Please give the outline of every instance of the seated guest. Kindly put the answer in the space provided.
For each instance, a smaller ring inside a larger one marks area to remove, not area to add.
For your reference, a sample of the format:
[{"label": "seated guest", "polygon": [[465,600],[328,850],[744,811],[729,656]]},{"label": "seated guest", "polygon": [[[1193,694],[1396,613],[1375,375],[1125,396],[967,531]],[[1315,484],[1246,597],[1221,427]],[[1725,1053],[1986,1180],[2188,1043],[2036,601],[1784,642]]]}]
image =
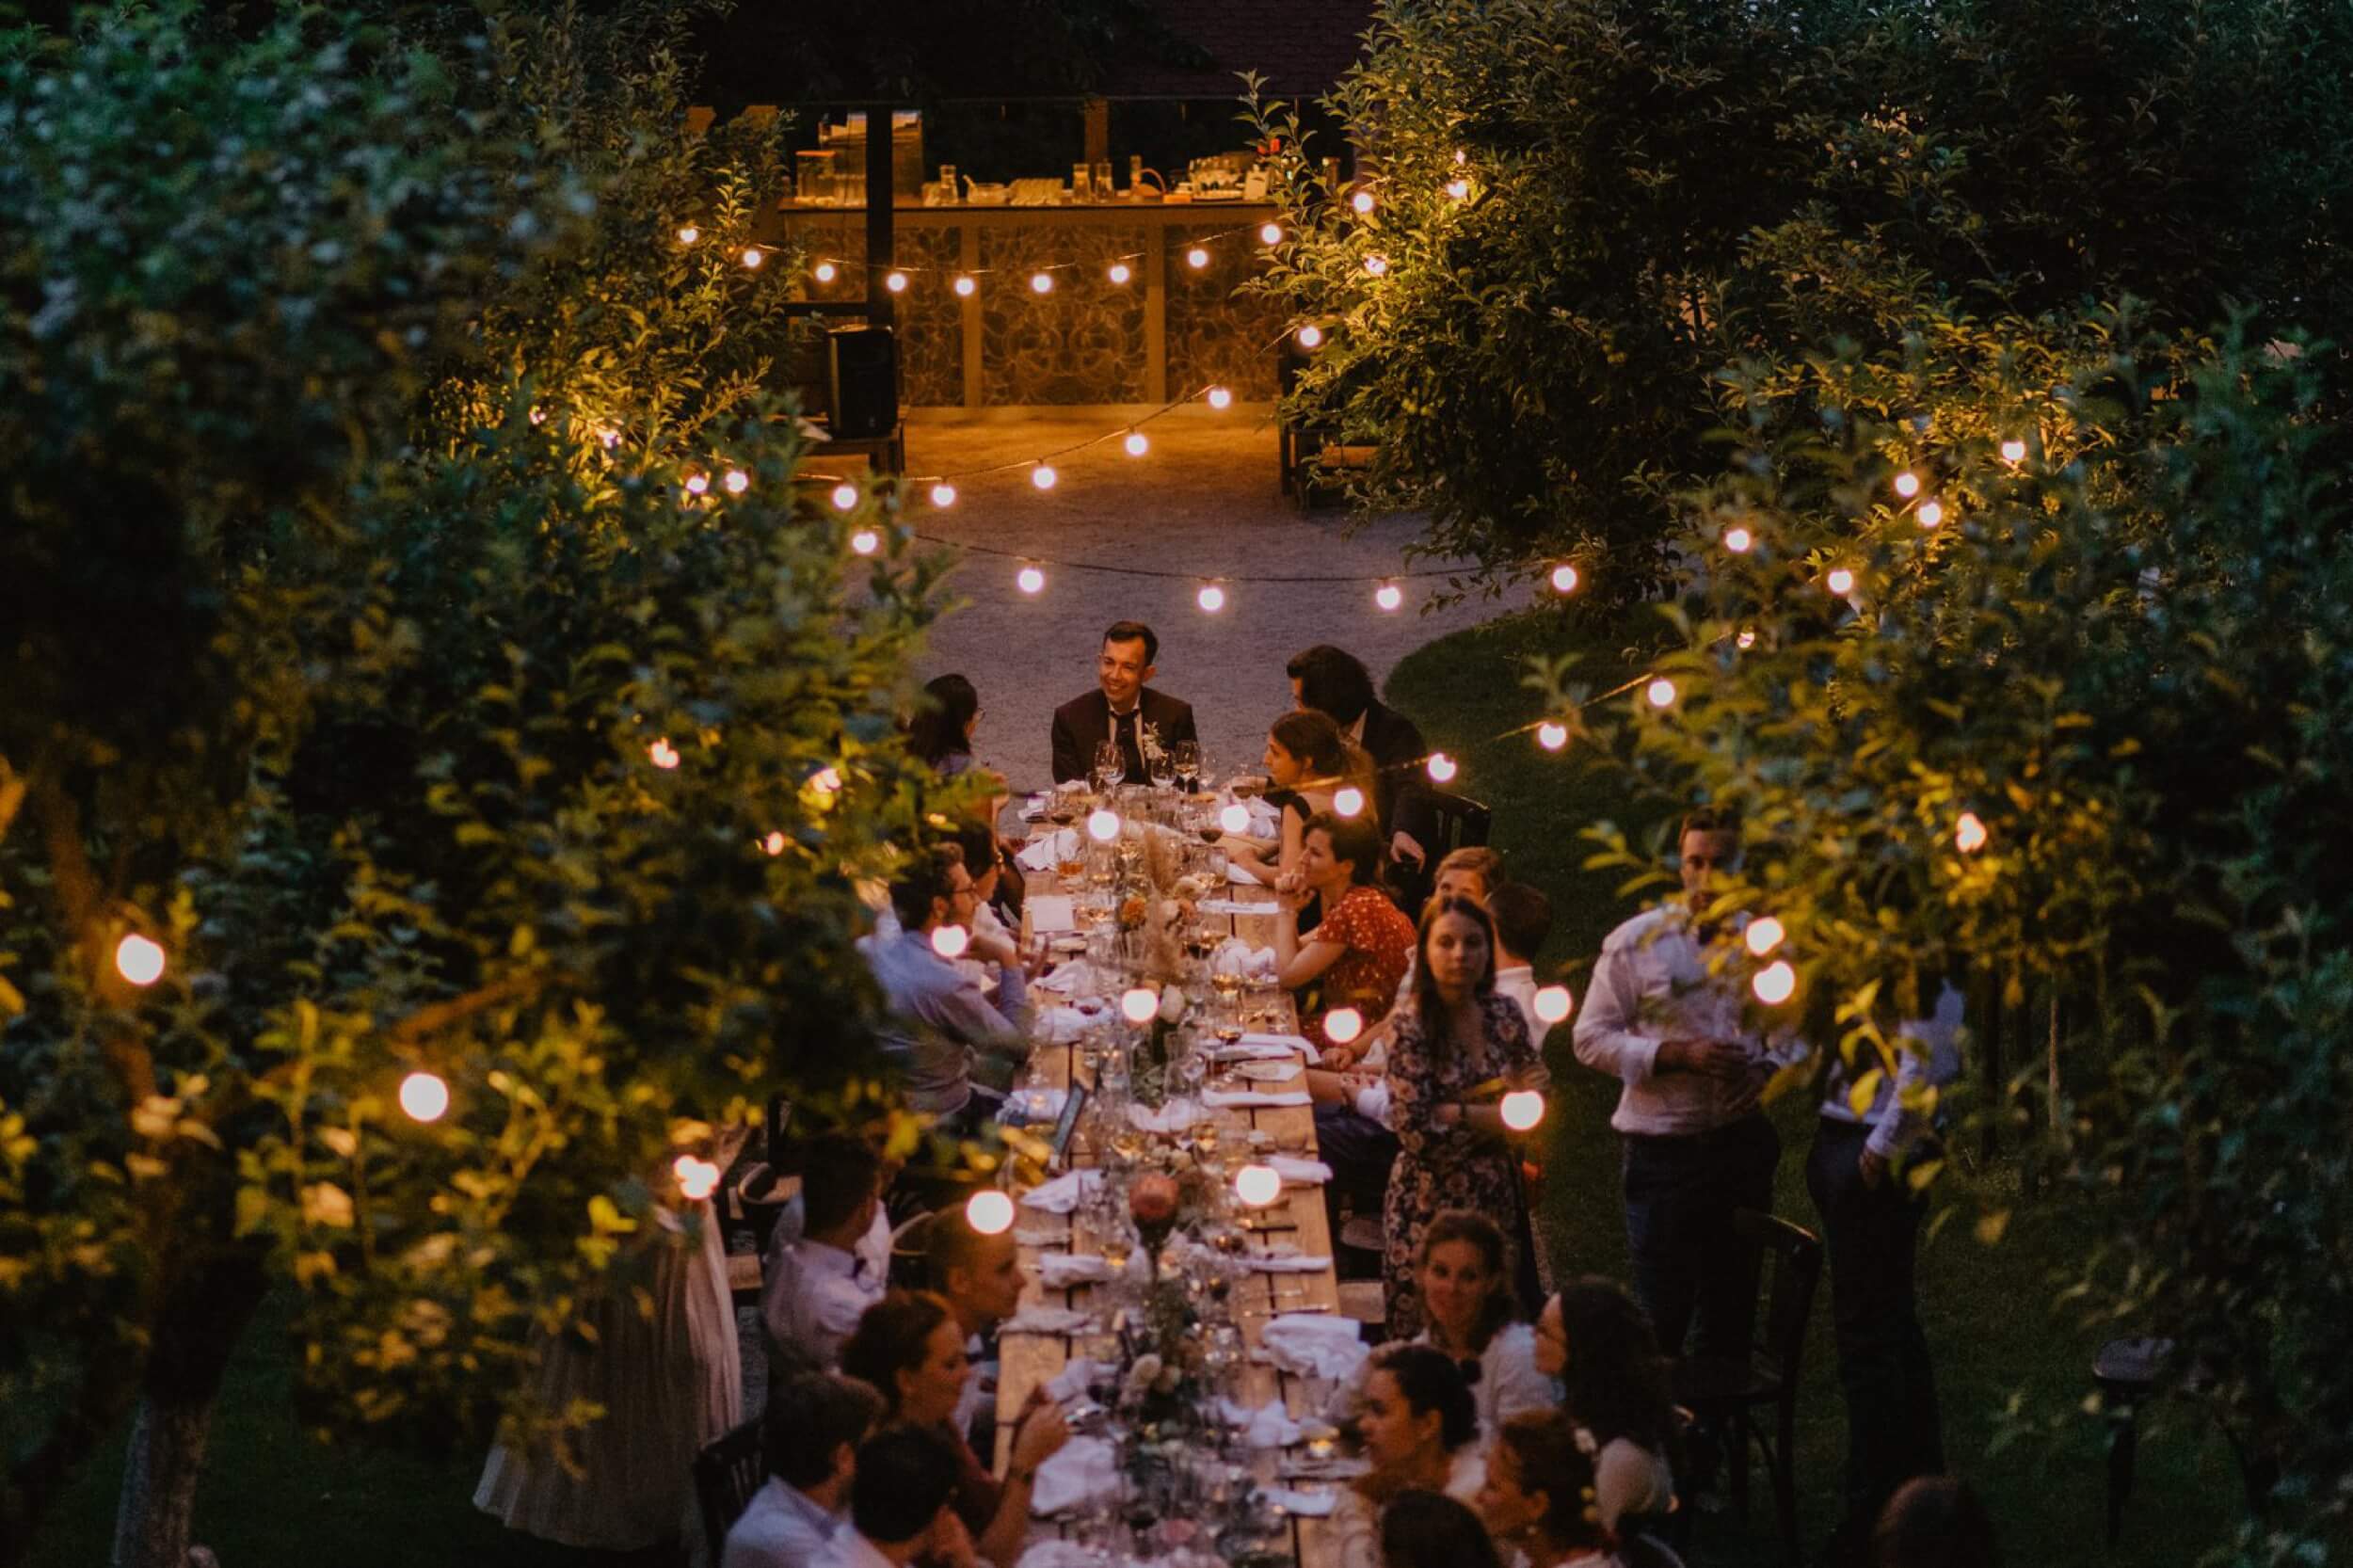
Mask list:
[{"label": "seated guest", "polygon": [[1474,1501],[1484,1483],[1484,1467],[1478,1451],[1476,1405],[1455,1361],[1427,1345],[1390,1345],[1373,1353],[1355,1423],[1370,1470],[1342,1492],[1331,1517],[1341,1568],[1380,1568],[1377,1522],[1380,1510],[1395,1496],[1411,1490],[1439,1491],[1463,1502]]},{"label": "seated guest", "polygon": [[[1347,740],[1367,754],[1375,772],[1375,802],[1379,826],[1385,839],[1398,830],[1400,808],[1419,785],[1429,748],[1414,721],[1379,701],[1370,674],[1359,659],[1332,645],[1316,645],[1291,657],[1287,665],[1295,701],[1302,710],[1319,712],[1331,719]],[[1402,843],[1390,842],[1402,858],[1417,863],[1425,857],[1420,843],[1408,839]]]},{"label": "seated guest", "polygon": [[1348,744],[1326,717],[1314,712],[1285,714],[1271,728],[1263,757],[1269,781],[1264,799],[1278,811],[1278,827],[1273,841],[1230,837],[1225,842],[1231,859],[1248,868],[1263,883],[1272,885],[1279,873],[1295,869],[1303,847],[1305,821],[1321,812],[1333,812],[1336,794],[1343,787],[1355,787],[1369,803],[1372,799],[1370,771],[1362,754]]},{"label": "seated guest", "polygon": [[949,1447],[945,1450],[953,1473],[952,1508],[970,1533],[980,1554],[1000,1568],[1013,1568],[1024,1541],[1036,1469],[1064,1445],[1070,1435],[1060,1408],[1038,1394],[1014,1433],[1007,1473],[1000,1482],[953,1427],[969,1373],[965,1331],[947,1303],[934,1292],[893,1290],[872,1307],[841,1352],[843,1371],[871,1383],[882,1394],[892,1419],[936,1432]]},{"label": "seated guest", "polygon": [[1486,1481],[1478,1502],[1487,1528],[1497,1543],[1515,1548],[1530,1568],[1681,1568],[1673,1553],[1645,1539],[1618,1543],[1613,1527],[1595,1499],[1599,1488],[1591,1435],[1559,1411],[1524,1414],[1508,1421],[1488,1454]]},{"label": "seated guest", "polygon": [[[1353,1008],[1366,1025],[1376,1023],[1387,1013],[1416,945],[1414,927],[1376,884],[1381,848],[1370,823],[1318,813],[1306,821],[1299,867],[1277,885],[1276,953],[1279,984],[1295,992],[1316,986],[1321,1001],[1302,1021],[1305,1033],[1321,1048],[1326,1044],[1324,1018],[1334,1008]],[[1301,936],[1300,912],[1312,900],[1320,905],[1321,918],[1311,933]]]},{"label": "seated guest", "polygon": [[985,823],[966,823],[955,829],[955,841],[973,886],[973,914],[969,926],[971,940],[964,961],[996,965],[1019,965],[1018,911],[1010,913],[1000,904],[1000,895],[1005,885],[1008,857],[1004,855],[992,826]]},{"label": "seated guest", "polygon": [[1062,705],[1054,713],[1051,729],[1052,770],[1056,783],[1089,777],[1098,747],[1116,740],[1123,758],[1125,781],[1142,781],[1146,776],[1142,748],[1142,727],[1149,726],[1163,749],[1197,738],[1191,705],[1147,686],[1157,670],[1158,637],[1147,625],[1123,619],[1105,630],[1098,663],[1098,689]]},{"label": "seated guest", "polygon": [[1570,1285],[1545,1304],[1535,1328],[1539,1368],[1561,1381],[1563,1415],[1595,1438],[1594,1482],[1603,1524],[1613,1528],[1623,1515],[1665,1513],[1673,1500],[1673,1480],[1666,1456],[1674,1416],[1668,1394],[1667,1365],[1640,1304],[1614,1281],[1589,1275]]},{"label": "seated guest", "polygon": [[1893,1495],[1878,1521],[1872,1542],[1870,1568],[1997,1568],[1999,1558],[1991,1519],[1980,1497],[1966,1481],[1948,1476],[1923,1476],[1906,1482]]},{"label": "seated guest", "polygon": [[795,1235],[779,1226],[765,1265],[761,1300],[762,1319],[779,1366],[799,1370],[830,1370],[838,1362],[840,1345],[885,1289],[885,1277],[858,1254],[879,1213],[882,1159],[864,1140],[842,1132],[813,1136],[803,1144],[802,1224]]},{"label": "seated guest", "polygon": [[960,1206],[941,1209],[925,1222],[923,1242],[930,1288],[945,1299],[967,1337],[967,1352],[975,1368],[954,1424],[979,1453],[993,1450],[997,1384],[995,1336],[998,1325],[1017,1311],[1025,1281],[1019,1266],[1017,1241],[1009,1231],[987,1236],[974,1230]]},{"label": "seated guest", "polygon": [[943,777],[956,777],[973,767],[972,736],[981,710],[976,689],[966,676],[951,673],[935,678],[924,685],[924,699],[906,725],[907,751],[932,766]]},{"label": "seated guest", "polygon": [[1416,1489],[1400,1494],[1382,1510],[1379,1522],[1380,1568],[1502,1568],[1499,1555],[1478,1513],[1459,1500],[1440,1493]]},{"label": "seated guest", "polygon": [[821,1562],[821,1568],[904,1568],[919,1560],[935,1568],[973,1568],[973,1543],[951,1504],[958,1464],[946,1439],[929,1430],[904,1426],[887,1429],[867,1439],[858,1450],[851,1493],[850,1528],[838,1532]]},{"label": "seated guest", "polygon": [[971,1070],[976,1049],[994,1047],[1017,1055],[1025,1049],[1029,1009],[1024,970],[1018,963],[1000,964],[998,999],[992,1003],[973,978],[935,951],[933,934],[944,925],[970,929],[978,901],[959,846],[950,842],[917,855],[889,888],[891,905],[900,928],[894,936],[879,931],[859,943],[885,995],[888,1014],[879,1032],[882,1053],[901,1073],[909,1108],[938,1119],[952,1131],[977,1126],[993,1113],[1000,1097],[972,1084]]},{"label": "seated guest", "polygon": [[808,1568],[846,1522],[857,1448],[882,1418],[881,1398],[864,1384],[824,1373],[805,1373],[771,1385],[761,1420],[763,1456],[769,1478],[728,1533],[719,1568]]}]

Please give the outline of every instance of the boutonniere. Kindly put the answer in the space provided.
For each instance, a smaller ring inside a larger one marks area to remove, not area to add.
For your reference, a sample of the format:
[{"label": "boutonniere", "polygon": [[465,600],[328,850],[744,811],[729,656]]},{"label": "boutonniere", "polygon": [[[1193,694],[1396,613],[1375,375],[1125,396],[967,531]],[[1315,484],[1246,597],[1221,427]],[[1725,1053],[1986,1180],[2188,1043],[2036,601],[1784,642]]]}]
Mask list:
[{"label": "boutonniere", "polygon": [[1146,757],[1161,755],[1163,751],[1157,726],[1150,722],[1138,719],[1139,750]]}]

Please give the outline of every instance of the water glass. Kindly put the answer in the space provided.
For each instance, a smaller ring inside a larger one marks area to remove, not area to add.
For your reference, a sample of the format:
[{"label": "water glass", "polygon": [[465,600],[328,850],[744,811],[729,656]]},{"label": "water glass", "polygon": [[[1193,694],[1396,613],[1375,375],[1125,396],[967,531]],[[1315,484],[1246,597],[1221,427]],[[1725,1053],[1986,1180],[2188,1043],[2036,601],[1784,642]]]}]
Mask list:
[{"label": "water glass", "polygon": [[1124,752],[1116,741],[1107,741],[1098,744],[1093,761],[1093,773],[1097,792],[1102,793],[1120,784],[1126,777]]}]

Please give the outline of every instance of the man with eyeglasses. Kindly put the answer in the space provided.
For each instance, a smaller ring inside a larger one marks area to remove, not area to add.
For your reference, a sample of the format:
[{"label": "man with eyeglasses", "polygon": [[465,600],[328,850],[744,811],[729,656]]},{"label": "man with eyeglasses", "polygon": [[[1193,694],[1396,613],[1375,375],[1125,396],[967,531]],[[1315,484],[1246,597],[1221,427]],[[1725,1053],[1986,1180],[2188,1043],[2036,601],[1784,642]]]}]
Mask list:
[{"label": "man with eyeglasses", "polygon": [[1017,1055],[1022,1053],[1030,1013],[1025,972],[1019,962],[1000,962],[998,996],[993,1004],[972,975],[940,952],[936,934],[949,927],[968,935],[979,898],[957,844],[944,842],[919,854],[888,890],[901,929],[894,935],[876,934],[860,944],[887,1000],[888,1013],[879,1032],[882,1053],[900,1071],[910,1109],[932,1115],[949,1131],[969,1131],[993,1115],[1002,1096],[971,1081],[975,1051],[992,1048]]}]

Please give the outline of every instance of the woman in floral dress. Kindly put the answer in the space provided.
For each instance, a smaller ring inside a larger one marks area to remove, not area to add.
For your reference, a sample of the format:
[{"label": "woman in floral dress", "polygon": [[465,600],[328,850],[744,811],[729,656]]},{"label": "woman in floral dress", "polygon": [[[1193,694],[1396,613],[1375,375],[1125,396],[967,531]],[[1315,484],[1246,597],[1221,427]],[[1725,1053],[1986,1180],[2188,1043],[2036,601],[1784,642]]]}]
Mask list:
[{"label": "woman in floral dress", "polygon": [[1463,898],[1433,899],[1421,920],[1411,1002],[1396,1016],[1386,1065],[1392,1127],[1401,1149],[1385,1194],[1384,1271],[1390,1335],[1409,1338],[1424,1326],[1416,1265],[1424,1231],[1437,1213],[1453,1208],[1483,1212],[1502,1222],[1519,1209],[1518,1159],[1507,1143],[1498,1103],[1500,1088],[1539,1087],[1545,1080],[1542,1061],[1516,1003],[1494,992],[1495,941],[1492,922],[1484,908]]}]

